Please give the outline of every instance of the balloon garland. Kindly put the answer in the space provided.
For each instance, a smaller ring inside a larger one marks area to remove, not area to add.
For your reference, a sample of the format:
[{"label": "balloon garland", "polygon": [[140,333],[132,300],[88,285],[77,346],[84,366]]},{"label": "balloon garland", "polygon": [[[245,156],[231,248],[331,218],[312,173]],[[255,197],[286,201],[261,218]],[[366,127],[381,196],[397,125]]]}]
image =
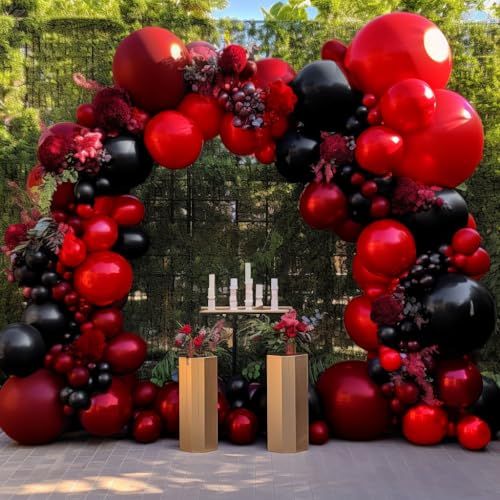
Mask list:
[{"label": "balloon garland", "polygon": [[[483,449],[500,426],[500,390],[493,380],[482,377],[474,361],[474,352],[483,347],[495,328],[495,304],[492,295],[479,281],[491,265],[465,201],[455,188],[472,174],[483,154],[482,120],[463,97],[445,88],[453,64],[447,39],[432,22],[416,14],[394,13],[378,17],[361,29],[347,47],[335,39],[323,45],[322,60],[308,64],[297,73],[287,62],[277,58],[256,60],[254,54],[237,44],[219,50],[203,40],[186,45],[167,29],[147,27],[130,34],[118,45],[113,62],[114,87],[104,87],[77,74],[74,81],[93,92],[93,100],[76,108],[76,123],[57,123],[43,131],[37,147],[38,163],[29,174],[26,188],[29,200],[36,200],[39,187],[50,177],[57,182],[47,214],[23,206],[22,221],[6,228],[4,252],[11,262],[7,277],[21,287],[27,303],[21,322],[10,324],[0,332],[0,369],[10,376],[0,391],[0,428],[21,444],[41,444],[57,438],[72,419],[94,436],[114,436],[127,428],[138,442],[147,443],[178,431],[179,390],[175,381],[160,388],[147,381],[136,381],[135,374],[146,358],[146,344],[137,334],[123,331],[123,307],[134,280],[129,260],[145,255],[150,241],[141,224],[146,213],[143,203],[129,191],[147,180],[155,163],[169,169],[185,169],[197,160],[205,142],[219,135],[227,150],[238,155],[253,155],[263,164],[274,164],[286,181],[306,184],[298,202],[301,216],[310,228],[334,232],[342,239],[357,243],[352,275],[364,294],[351,299],[345,310],[345,327],[352,340],[368,352],[368,361],[347,361],[328,368],[310,391],[311,443],[325,443],[329,432],[344,439],[375,439],[396,424],[410,442],[424,446],[454,435],[466,449]],[[239,376],[218,396],[219,421],[234,444],[252,443],[265,417],[265,388],[252,388]]]}]

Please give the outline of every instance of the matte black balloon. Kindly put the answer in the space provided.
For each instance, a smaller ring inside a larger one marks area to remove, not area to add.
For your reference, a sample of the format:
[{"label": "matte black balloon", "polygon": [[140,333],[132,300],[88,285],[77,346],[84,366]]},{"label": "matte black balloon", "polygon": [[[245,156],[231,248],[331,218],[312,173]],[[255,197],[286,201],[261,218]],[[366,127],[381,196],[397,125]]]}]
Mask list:
[{"label": "matte black balloon", "polygon": [[348,80],[343,72],[335,62],[327,60],[313,62],[305,66],[298,74],[291,84],[292,88],[297,96],[298,100],[294,113],[297,119],[310,126],[314,126],[323,131],[340,131],[344,129],[347,120],[355,111],[358,104]]},{"label": "matte black balloon", "polygon": [[486,376],[482,376],[483,382],[483,387],[481,395],[477,401],[469,409],[471,413],[485,420],[489,425],[493,433],[494,434],[500,430],[500,388],[494,380]]},{"label": "matte black balloon", "polygon": [[35,303],[40,304],[46,302],[51,298],[51,294],[49,289],[44,286],[38,285],[34,287],[33,287],[31,291],[31,298]]},{"label": "matte black balloon", "polygon": [[256,389],[249,400],[248,407],[252,412],[256,414],[260,421],[263,425],[267,420],[267,391],[265,386],[261,386]]},{"label": "matte black balloon", "polygon": [[46,344],[50,346],[61,340],[67,329],[67,318],[64,311],[60,305],[52,302],[47,302],[43,304],[32,304],[27,307],[23,314],[22,321],[35,327],[41,334]]},{"label": "matte black balloon", "polygon": [[289,131],[276,143],[276,166],[279,173],[289,182],[295,183],[298,182],[305,183],[311,181],[314,177],[312,169],[312,165],[318,162],[319,158],[319,140],[302,134],[296,131]]},{"label": "matte black balloon", "polygon": [[14,277],[17,282],[19,286],[23,286],[28,287],[38,284],[40,277],[38,273],[32,270],[25,264],[18,266],[16,265],[14,269]]},{"label": "matte black balloon", "polygon": [[248,401],[248,383],[246,379],[239,375],[235,375],[229,379],[226,388],[226,395],[229,401],[232,402],[237,400]]},{"label": "matte black balloon", "polygon": [[35,271],[41,271],[45,269],[49,261],[47,254],[42,250],[27,250],[25,259],[26,263],[29,268]]},{"label": "matte black balloon", "polygon": [[102,372],[95,378],[94,383],[94,388],[100,392],[105,392],[111,386],[112,382],[112,376],[110,373],[106,372]]},{"label": "matte black balloon", "polygon": [[86,180],[79,180],[75,185],[74,189],[75,199],[78,204],[86,204],[93,205],[95,197],[95,187],[92,181]]},{"label": "matte black balloon", "polygon": [[133,227],[120,227],[118,238],[113,250],[129,259],[133,259],[138,258],[146,254],[149,248],[150,241],[148,236],[144,229],[138,226]]},{"label": "matte black balloon", "polygon": [[56,272],[50,271],[45,271],[41,276],[41,283],[47,287],[51,287],[55,285],[60,281],[60,277],[59,276]]},{"label": "matte black balloon", "polygon": [[423,298],[423,304],[429,316],[428,322],[424,325],[423,336],[427,343],[436,343],[439,347],[439,352],[444,356],[461,355],[483,347],[494,331],[496,318],[496,310],[494,297],[484,285],[461,274],[448,274],[439,277],[432,292]]},{"label": "matte black balloon", "polygon": [[67,386],[63,388],[62,388],[59,394],[59,399],[62,404],[68,404],[68,401],[70,396],[74,391],[71,387]]},{"label": "matte black balloon", "polygon": [[309,383],[308,392],[309,421],[311,422],[315,420],[321,420],[323,417],[323,411],[321,401],[314,386]]},{"label": "matte black balloon", "polygon": [[248,404],[248,398],[244,399],[237,398],[237,399],[231,401],[230,404],[230,405],[232,409],[245,408]]},{"label": "matte black balloon", "polygon": [[378,385],[382,385],[385,383],[390,381],[390,376],[388,372],[381,366],[379,358],[374,358],[368,361],[368,374],[373,381]]},{"label": "matte black balloon", "polygon": [[111,194],[113,193],[112,184],[110,180],[106,177],[102,176],[100,176],[95,179],[95,184],[96,194],[99,195],[106,195]]},{"label": "matte black balloon", "polygon": [[46,352],[45,344],[39,331],[32,326],[21,323],[14,323],[7,326],[0,331],[0,370],[9,375],[15,375],[21,377],[27,376],[43,366],[44,357]]},{"label": "matte black balloon", "polygon": [[91,400],[87,392],[80,390],[76,390],[71,393],[68,398],[68,402],[67,404],[71,407],[76,410],[81,410],[88,409],[91,404]]},{"label": "matte black balloon", "polygon": [[468,219],[468,211],[466,202],[463,198],[456,190],[450,189],[445,189],[436,194],[444,203],[440,206],[435,206],[428,210],[407,214],[401,217],[402,222],[410,229],[415,238],[417,246],[420,252],[429,249],[437,249],[443,244],[450,244],[453,235],[457,230],[466,226]]},{"label": "matte black balloon", "polygon": [[152,170],[153,162],[142,141],[138,138],[127,136],[118,136],[106,140],[104,144],[106,150],[111,157],[110,162],[102,166],[101,171],[101,176],[109,179],[113,192],[128,192],[131,188],[143,183],[150,174]]},{"label": "matte black balloon", "polygon": [[378,338],[381,344],[390,347],[397,347],[401,339],[399,332],[394,328],[390,326],[383,326],[378,329]]}]

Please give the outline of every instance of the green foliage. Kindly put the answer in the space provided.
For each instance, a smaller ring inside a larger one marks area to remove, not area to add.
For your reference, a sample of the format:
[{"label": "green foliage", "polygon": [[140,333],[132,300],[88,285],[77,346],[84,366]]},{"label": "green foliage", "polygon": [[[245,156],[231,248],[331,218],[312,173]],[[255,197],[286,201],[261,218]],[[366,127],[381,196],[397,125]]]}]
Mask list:
[{"label": "green foliage", "polygon": [[306,21],[308,18],[307,8],[311,5],[308,0],[290,0],[287,2],[278,2],[274,4],[268,9],[263,8],[261,9],[264,15],[266,21]]},{"label": "green foliage", "polygon": [[150,380],[155,384],[161,387],[167,382],[173,379],[174,375],[178,368],[178,352],[174,350],[168,350],[165,355],[163,359],[156,364],[152,370]]}]

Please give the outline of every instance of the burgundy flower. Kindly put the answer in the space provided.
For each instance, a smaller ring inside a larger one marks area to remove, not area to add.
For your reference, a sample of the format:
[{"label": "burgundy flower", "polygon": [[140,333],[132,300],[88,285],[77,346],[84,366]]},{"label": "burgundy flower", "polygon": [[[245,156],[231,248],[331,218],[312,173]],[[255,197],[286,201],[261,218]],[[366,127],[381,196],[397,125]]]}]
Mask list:
[{"label": "burgundy flower", "polygon": [[352,163],[354,159],[354,150],[349,147],[349,138],[336,133],[332,134],[326,133],[322,133],[322,142],[320,148],[320,155],[323,160],[339,165]]},{"label": "burgundy flower", "polygon": [[106,87],[95,94],[92,104],[94,108],[96,117],[96,126],[106,131],[115,132],[126,129],[131,119],[132,114],[129,96],[124,90],[113,87]]},{"label": "burgundy flower", "polygon": [[372,303],[371,320],[380,325],[386,325],[390,326],[394,325],[403,318],[403,312],[404,306],[403,301],[393,295],[382,295],[374,300]]},{"label": "burgundy flower", "polygon": [[66,165],[66,156],[71,150],[72,146],[72,142],[68,139],[62,136],[52,134],[45,138],[38,148],[38,159],[46,171],[56,173],[62,171]]},{"label": "burgundy flower", "polygon": [[9,251],[12,250],[26,239],[28,228],[26,224],[19,223],[17,224],[12,224],[8,226],[4,234],[4,241],[6,246]]},{"label": "burgundy flower", "polygon": [[219,66],[223,72],[231,74],[240,74],[244,70],[247,63],[247,52],[245,48],[239,45],[230,45],[224,48],[219,58]]},{"label": "burgundy flower", "polygon": [[436,193],[437,187],[425,185],[406,177],[401,177],[397,179],[397,183],[393,193],[392,206],[393,213],[397,215],[402,215],[408,213],[423,211],[432,208],[433,205],[442,203],[441,200],[436,199]]}]

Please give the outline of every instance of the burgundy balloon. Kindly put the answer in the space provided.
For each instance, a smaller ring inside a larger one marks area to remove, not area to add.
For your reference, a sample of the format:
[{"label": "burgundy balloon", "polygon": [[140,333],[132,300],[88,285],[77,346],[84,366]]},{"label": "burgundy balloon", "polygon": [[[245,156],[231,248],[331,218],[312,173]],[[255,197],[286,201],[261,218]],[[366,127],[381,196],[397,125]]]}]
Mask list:
[{"label": "burgundy balloon", "polygon": [[219,426],[224,424],[231,409],[228,401],[226,397],[223,392],[219,391],[218,394],[217,406],[218,416],[218,422]]},{"label": "burgundy balloon", "polygon": [[311,423],[309,427],[309,440],[311,444],[318,445],[323,445],[328,441],[329,437],[329,431],[328,426],[326,422],[321,420],[319,420]]},{"label": "burgundy balloon", "polygon": [[90,319],[96,328],[104,333],[107,338],[111,338],[115,336],[123,330],[123,312],[117,308],[110,307],[96,310]]},{"label": "burgundy balloon", "polygon": [[160,437],[162,428],[161,417],[155,412],[150,410],[148,411],[142,411],[138,413],[134,420],[133,429],[132,433],[134,438],[137,442],[145,444],[154,442]]},{"label": "burgundy balloon", "polygon": [[155,408],[159,415],[161,416],[164,428],[168,434],[177,435],[179,431],[179,387],[177,382],[167,382],[158,392],[155,403]]},{"label": "burgundy balloon", "polygon": [[252,412],[244,408],[237,408],[230,412],[226,420],[227,437],[231,443],[241,445],[245,445],[253,443],[257,439],[258,425],[258,420],[256,415]]},{"label": "burgundy balloon", "polygon": [[153,405],[155,401],[159,391],[159,387],[153,383],[148,380],[142,380],[138,381],[134,388],[132,393],[133,403],[135,408],[144,408],[149,407]]},{"label": "burgundy balloon", "polygon": [[147,344],[143,339],[134,333],[124,332],[114,337],[108,341],[105,353],[104,358],[110,365],[113,373],[122,375],[134,372],[141,366],[146,358],[147,352]]}]

